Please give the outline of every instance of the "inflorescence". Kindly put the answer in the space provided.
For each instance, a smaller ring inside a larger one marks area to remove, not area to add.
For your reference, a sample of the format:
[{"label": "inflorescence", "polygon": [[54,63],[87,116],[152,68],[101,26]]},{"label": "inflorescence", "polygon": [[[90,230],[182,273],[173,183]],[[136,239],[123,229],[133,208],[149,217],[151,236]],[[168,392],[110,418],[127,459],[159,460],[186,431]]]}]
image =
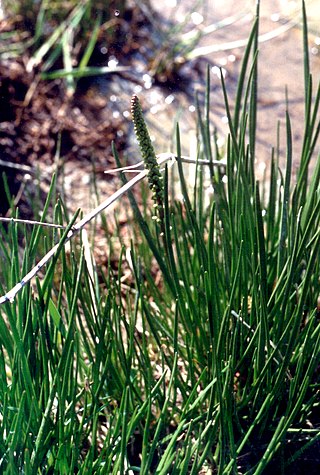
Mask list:
[{"label": "inflorescence", "polygon": [[163,178],[160,169],[147,127],[145,123],[141,106],[137,95],[133,95],[131,102],[131,110],[135,133],[138,141],[145,167],[148,171],[148,183],[152,193],[152,197],[156,211],[156,216],[154,217],[157,221],[163,223],[164,217],[163,205],[164,201],[164,193]]}]

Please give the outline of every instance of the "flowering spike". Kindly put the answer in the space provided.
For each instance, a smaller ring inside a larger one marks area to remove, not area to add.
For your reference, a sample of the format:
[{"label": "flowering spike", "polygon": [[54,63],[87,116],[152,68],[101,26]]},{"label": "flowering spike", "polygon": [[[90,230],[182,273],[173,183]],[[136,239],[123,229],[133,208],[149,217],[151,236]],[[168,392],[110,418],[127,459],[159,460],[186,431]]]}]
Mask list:
[{"label": "flowering spike", "polygon": [[131,110],[135,133],[138,140],[140,149],[145,167],[148,171],[148,179],[149,187],[152,192],[152,196],[160,221],[164,222],[163,202],[164,202],[163,179],[153,146],[145,123],[141,106],[137,95],[133,95],[131,102]]}]

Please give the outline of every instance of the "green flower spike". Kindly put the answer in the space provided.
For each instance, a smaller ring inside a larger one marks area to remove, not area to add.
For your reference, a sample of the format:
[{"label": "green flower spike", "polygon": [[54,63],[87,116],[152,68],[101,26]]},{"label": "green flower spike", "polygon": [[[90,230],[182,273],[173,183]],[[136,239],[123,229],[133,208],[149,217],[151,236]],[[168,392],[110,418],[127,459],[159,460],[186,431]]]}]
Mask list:
[{"label": "green flower spike", "polygon": [[140,149],[145,166],[148,171],[148,179],[149,187],[152,192],[152,196],[157,215],[153,218],[163,225],[164,221],[164,210],[163,206],[164,198],[164,194],[163,179],[153,146],[145,123],[141,106],[137,96],[133,94],[131,102],[131,110],[135,133],[138,140]]}]

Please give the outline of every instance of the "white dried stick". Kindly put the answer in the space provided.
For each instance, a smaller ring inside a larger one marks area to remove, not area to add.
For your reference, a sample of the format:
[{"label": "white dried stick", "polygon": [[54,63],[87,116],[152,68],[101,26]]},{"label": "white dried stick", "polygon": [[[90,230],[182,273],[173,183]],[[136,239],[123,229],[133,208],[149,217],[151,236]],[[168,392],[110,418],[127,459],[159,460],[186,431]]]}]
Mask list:
[{"label": "white dried stick", "polygon": [[[86,215],[76,224],[70,230],[64,243],[65,244],[73,237],[81,231],[83,227],[91,221],[103,211],[110,207],[113,203],[130,189],[137,183],[144,179],[147,174],[147,170],[135,170],[138,174],[124,185],[111,196],[104,201],[92,211]],[[40,270],[47,264],[54,255],[59,247],[59,242],[56,245],[52,247],[44,257],[39,261],[37,265],[32,268],[30,272],[26,274],[20,282],[16,284],[13,288],[0,298],[0,305],[6,302],[13,302],[15,297],[20,290],[37,275]],[[226,165],[224,161],[216,161],[200,160],[196,161],[188,157],[181,157],[181,160],[188,163],[197,163],[201,165],[208,165],[211,163],[215,166],[225,167]],[[157,156],[158,162],[160,166],[169,162],[170,166],[176,161],[177,157],[171,153],[163,153]],[[132,167],[141,166],[141,162],[135,165],[114,170],[115,171],[132,171]]]},{"label": "white dried stick", "polygon": [[[85,216],[76,224],[73,227],[68,234],[65,240],[65,244],[74,236],[80,232],[82,228],[96,217],[100,213],[105,210],[137,183],[141,181],[146,176],[147,172],[146,170],[142,170],[134,177],[112,195],[104,201],[96,208]],[[41,269],[47,264],[54,255],[59,247],[59,242],[56,245],[52,247],[44,257],[40,260],[36,266],[32,268],[30,272],[26,274],[20,282],[16,284],[13,288],[0,298],[0,304],[7,302],[13,302],[16,295],[32,278],[36,276]],[[173,155],[169,154],[165,154],[159,160],[160,165],[173,159]]]}]

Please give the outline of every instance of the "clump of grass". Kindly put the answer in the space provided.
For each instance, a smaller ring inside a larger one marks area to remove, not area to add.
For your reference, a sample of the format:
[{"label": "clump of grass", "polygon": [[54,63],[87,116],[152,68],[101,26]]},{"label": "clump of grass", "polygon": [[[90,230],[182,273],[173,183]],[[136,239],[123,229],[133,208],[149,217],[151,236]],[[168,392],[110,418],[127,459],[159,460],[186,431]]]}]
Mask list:
[{"label": "clump of grass", "polygon": [[[115,274],[110,266],[98,275],[85,240],[71,241],[68,253],[61,243],[54,260],[34,286],[25,285],[13,302],[6,302],[0,309],[0,468],[3,473],[72,473],[113,474],[121,473],[197,474],[210,469],[219,474],[243,473],[260,475],[269,469],[284,473],[303,456],[312,459],[311,447],[319,441],[318,414],[320,331],[318,302],[319,294],[320,195],[319,191],[320,157],[313,161],[320,131],[319,114],[320,88],[313,94],[307,51],[307,23],[304,9],[305,79],[305,131],[297,181],[291,183],[292,135],[289,112],[286,118],[287,142],[286,172],[282,175],[277,164],[277,150],[271,154],[270,180],[262,185],[269,191],[261,198],[261,184],[255,180],[255,152],[257,92],[257,18],[244,57],[234,111],[232,115],[223,82],[230,133],[227,143],[226,185],[220,168],[210,167],[210,178],[214,193],[209,209],[204,207],[202,158],[212,164],[212,148],[218,148],[212,137],[209,120],[209,82],[205,111],[198,110],[200,136],[197,179],[193,190],[188,190],[181,165],[180,136],[177,128],[177,158],[183,202],[172,201],[168,195],[168,173],[164,174],[164,243],[160,240],[149,214],[143,216],[131,192],[130,199],[140,231],[129,249],[123,248],[118,258],[120,271]],[[31,232],[19,223],[1,229],[2,291],[9,288],[28,271],[36,259],[40,248],[49,248],[67,234],[68,230],[34,228]],[[133,271],[130,288],[123,286],[121,268],[126,259]],[[64,205],[59,201],[55,208],[55,223],[65,225]],[[18,258],[21,235],[25,241],[21,267]],[[44,221],[54,192],[53,186],[42,216]],[[156,274],[161,276],[160,285],[155,284]]]}]

